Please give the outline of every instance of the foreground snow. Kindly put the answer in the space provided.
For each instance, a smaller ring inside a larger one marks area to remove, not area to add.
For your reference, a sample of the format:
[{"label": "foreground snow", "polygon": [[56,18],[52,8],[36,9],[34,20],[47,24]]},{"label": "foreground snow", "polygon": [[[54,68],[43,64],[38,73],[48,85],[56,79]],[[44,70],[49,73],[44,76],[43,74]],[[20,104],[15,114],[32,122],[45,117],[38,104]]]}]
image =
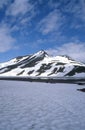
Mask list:
[{"label": "foreground snow", "polygon": [[38,83],[34,83],[14,81],[0,81],[0,130],[85,130],[85,93],[83,93],[79,91],[77,91],[77,89],[85,87],[85,86],[74,85],[70,84],[54,84]]}]

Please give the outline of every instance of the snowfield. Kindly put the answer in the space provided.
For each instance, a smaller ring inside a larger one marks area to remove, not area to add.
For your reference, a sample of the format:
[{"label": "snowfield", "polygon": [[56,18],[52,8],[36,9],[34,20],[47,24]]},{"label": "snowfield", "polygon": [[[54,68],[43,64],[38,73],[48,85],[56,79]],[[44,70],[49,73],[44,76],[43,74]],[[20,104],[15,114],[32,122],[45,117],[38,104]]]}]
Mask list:
[{"label": "snowfield", "polygon": [[85,86],[83,85],[65,84],[61,84],[55,83],[57,84],[43,83],[39,83],[31,82],[33,83],[28,82],[12,81],[8,81],[2,80],[4,81],[0,81],[0,130],[85,130],[85,93],[76,90],[82,88],[84,88]]}]

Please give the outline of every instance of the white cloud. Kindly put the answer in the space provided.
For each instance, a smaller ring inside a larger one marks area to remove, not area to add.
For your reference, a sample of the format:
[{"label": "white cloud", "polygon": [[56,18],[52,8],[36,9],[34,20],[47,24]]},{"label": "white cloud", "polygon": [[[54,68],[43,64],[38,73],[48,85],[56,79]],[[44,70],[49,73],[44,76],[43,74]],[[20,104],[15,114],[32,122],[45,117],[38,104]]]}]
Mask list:
[{"label": "white cloud", "polygon": [[0,26],[0,52],[5,52],[11,49],[13,49],[15,40],[11,35],[10,33],[10,29],[5,26]]},{"label": "white cloud", "polygon": [[64,44],[60,47],[55,47],[55,49],[51,49],[51,48],[47,50],[48,53],[52,55],[67,55],[74,59],[78,61],[85,62],[85,43],[67,43],[65,44]]},{"label": "white cloud", "polygon": [[58,30],[62,24],[64,22],[61,22],[61,18],[62,20],[63,18],[59,12],[57,12],[59,11],[55,9],[55,10],[49,13],[46,17],[41,20],[38,26],[38,27],[41,33],[42,31],[42,34],[47,34],[54,31],[58,31]]},{"label": "white cloud", "polygon": [[29,0],[15,0],[9,7],[9,8],[6,13],[7,15],[16,16],[20,14],[24,15],[26,13],[32,9],[34,7],[27,1]]}]

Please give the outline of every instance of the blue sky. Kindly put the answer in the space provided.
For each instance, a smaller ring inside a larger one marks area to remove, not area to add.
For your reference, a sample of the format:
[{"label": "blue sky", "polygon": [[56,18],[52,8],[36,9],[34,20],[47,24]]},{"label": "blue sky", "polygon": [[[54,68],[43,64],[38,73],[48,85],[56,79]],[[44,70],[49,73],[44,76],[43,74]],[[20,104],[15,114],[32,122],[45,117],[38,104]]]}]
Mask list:
[{"label": "blue sky", "polygon": [[31,54],[43,49],[44,50],[46,50],[49,54],[56,55],[68,55],[75,59],[79,61],[85,62],[85,0],[1,0],[0,3],[0,62],[3,62],[17,56]]}]

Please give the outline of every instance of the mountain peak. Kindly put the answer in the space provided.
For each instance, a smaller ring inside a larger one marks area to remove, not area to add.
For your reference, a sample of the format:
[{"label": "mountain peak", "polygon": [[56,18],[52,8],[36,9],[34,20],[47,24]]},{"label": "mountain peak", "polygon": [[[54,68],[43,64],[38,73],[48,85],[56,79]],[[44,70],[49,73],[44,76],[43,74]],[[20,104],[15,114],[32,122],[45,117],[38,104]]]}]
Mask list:
[{"label": "mountain peak", "polygon": [[43,50],[38,51],[43,54],[47,54],[47,52]]},{"label": "mountain peak", "polygon": [[16,57],[18,58],[12,59],[12,60],[2,64],[0,64],[0,76],[41,76],[50,77],[55,76],[57,79],[57,77],[68,76],[78,76],[82,75],[85,76],[85,65],[81,63],[77,62],[73,60],[69,57],[65,55],[57,56],[50,56],[43,50],[41,50],[36,53],[26,56]]},{"label": "mountain peak", "polygon": [[47,52],[43,51],[45,50],[41,50],[36,53],[34,55],[46,57],[48,56]]}]

